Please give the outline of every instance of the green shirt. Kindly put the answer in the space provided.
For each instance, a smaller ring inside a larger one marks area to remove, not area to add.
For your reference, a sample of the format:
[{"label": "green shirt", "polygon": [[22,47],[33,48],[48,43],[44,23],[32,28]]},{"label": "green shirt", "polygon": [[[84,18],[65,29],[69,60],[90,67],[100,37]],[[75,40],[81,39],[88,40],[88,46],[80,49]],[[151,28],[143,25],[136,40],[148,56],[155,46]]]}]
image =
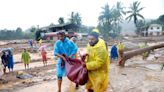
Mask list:
[{"label": "green shirt", "polygon": [[30,56],[28,52],[23,52],[22,55],[21,59],[22,59],[24,63],[29,63],[30,61]]}]

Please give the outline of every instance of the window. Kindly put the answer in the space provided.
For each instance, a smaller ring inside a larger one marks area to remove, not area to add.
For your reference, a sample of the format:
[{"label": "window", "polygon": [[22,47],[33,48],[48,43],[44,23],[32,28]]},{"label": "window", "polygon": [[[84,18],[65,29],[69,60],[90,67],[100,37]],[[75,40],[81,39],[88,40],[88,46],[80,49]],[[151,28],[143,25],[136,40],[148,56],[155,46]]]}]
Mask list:
[{"label": "window", "polygon": [[153,27],[151,27],[151,30],[153,30]]},{"label": "window", "polygon": [[156,28],[159,29],[159,27]]}]

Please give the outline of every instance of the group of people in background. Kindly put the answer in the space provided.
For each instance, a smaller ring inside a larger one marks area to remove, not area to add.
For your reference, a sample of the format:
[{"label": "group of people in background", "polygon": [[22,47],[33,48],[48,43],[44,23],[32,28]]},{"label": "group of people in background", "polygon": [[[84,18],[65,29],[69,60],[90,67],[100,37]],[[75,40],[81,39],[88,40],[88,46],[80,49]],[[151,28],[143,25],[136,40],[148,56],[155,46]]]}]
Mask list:
[{"label": "group of people in background", "polygon": [[[13,72],[14,66],[14,62],[13,53],[11,49],[6,49],[8,50],[3,50],[1,56],[1,62],[3,70],[3,73],[6,74],[6,73],[7,67],[9,72]],[[30,60],[31,60],[30,54],[27,49],[23,49],[21,56],[21,61],[23,62],[25,69],[29,69]],[[40,51],[41,56],[43,63],[44,66],[48,65],[47,64],[47,55],[46,57],[47,52],[46,52],[45,48],[42,48]],[[34,46],[35,42],[33,40],[29,40],[28,42],[31,48]],[[38,42],[41,47],[41,45],[42,41],[40,41]]]},{"label": "group of people in background", "polygon": [[[21,60],[24,64],[25,69],[29,69],[30,59],[31,61],[30,53],[26,50],[28,49],[24,49],[24,51],[23,51],[21,56]],[[42,39],[41,38],[38,42],[40,47],[41,47],[43,48],[40,49],[39,49],[41,56],[43,64],[45,67],[47,64],[47,53],[45,49],[45,47],[42,47]],[[34,46],[33,47],[34,43],[36,47],[36,42],[32,40],[29,40],[29,44],[32,49]]]}]

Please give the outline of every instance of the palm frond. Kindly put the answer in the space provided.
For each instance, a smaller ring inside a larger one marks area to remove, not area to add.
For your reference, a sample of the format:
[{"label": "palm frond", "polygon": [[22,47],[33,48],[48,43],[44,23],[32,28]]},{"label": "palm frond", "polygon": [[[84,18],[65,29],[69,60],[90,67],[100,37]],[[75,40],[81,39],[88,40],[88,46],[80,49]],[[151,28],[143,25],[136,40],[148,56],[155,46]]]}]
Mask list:
[{"label": "palm frond", "polygon": [[120,12],[125,15],[126,15],[127,12],[123,11]]},{"label": "palm frond", "polygon": [[128,20],[129,23],[131,19],[132,19],[133,15],[133,14],[132,14],[125,19]]},{"label": "palm frond", "polygon": [[125,13],[133,13],[133,11],[128,11]]},{"label": "palm frond", "polygon": [[141,2],[138,2],[137,0],[136,4],[136,8],[138,8]]},{"label": "palm frond", "polygon": [[145,18],[140,14],[135,14],[138,16],[143,19]]},{"label": "palm frond", "polygon": [[146,7],[143,7],[139,9],[136,11],[138,12],[145,8]]}]

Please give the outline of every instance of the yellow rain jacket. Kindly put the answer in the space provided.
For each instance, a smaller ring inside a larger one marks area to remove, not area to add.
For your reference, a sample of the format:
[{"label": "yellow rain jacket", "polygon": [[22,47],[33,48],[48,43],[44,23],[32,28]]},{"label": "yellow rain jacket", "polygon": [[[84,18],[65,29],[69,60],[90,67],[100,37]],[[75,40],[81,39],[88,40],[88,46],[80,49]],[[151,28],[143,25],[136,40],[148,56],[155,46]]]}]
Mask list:
[{"label": "yellow rain jacket", "polygon": [[102,92],[106,91],[108,84],[108,80],[109,62],[110,64],[108,52],[106,48],[105,42],[101,39],[99,39],[98,43],[94,46],[93,47],[88,44],[87,48],[87,52],[89,55],[89,56],[86,60],[86,67],[88,71],[89,80],[88,81],[86,85],[86,89],[91,89],[95,92]]},{"label": "yellow rain jacket", "polygon": [[124,45],[121,43],[120,45],[120,42],[117,46],[118,50],[123,50],[124,49]]}]

